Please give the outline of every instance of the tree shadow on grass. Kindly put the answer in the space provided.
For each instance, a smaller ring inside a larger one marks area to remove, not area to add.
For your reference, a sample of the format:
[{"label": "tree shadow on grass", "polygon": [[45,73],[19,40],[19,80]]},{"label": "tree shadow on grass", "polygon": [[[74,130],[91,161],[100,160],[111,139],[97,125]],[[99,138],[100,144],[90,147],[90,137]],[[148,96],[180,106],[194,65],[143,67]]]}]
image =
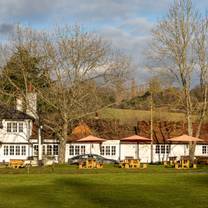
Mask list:
[{"label": "tree shadow on grass", "polygon": [[[204,208],[207,203],[207,183],[208,176],[186,175],[181,175],[176,178],[174,182],[174,177],[161,179],[161,177],[157,180],[158,175],[153,177],[136,177],[131,174],[127,176],[118,177],[111,179],[109,174],[109,180],[102,180],[104,176],[99,175],[77,176],[57,176],[54,178],[49,178],[44,182],[44,177],[40,177],[30,181],[36,184],[32,184],[22,185],[21,182],[14,182],[14,184],[9,186],[4,185],[0,186],[0,208],[37,208],[35,207],[42,208],[60,208],[64,207],[71,208],[118,208],[164,208],[173,208],[188,208],[186,207]],[[92,177],[98,177],[96,178],[92,180]],[[39,180],[43,180],[39,184]]]},{"label": "tree shadow on grass", "polygon": [[[176,184],[173,189],[171,184],[161,184],[157,185],[151,184],[137,184],[139,183],[131,184],[125,183],[119,184],[108,184],[90,183],[85,179],[70,178],[70,180],[62,179],[57,180],[56,183],[62,186],[66,186],[79,196],[86,204],[92,205],[92,207],[121,208],[136,208],[140,207],[145,208],[161,208],[172,207],[176,208],[199,207],[204,208],[205,202],[206,204],[206,199],[201,200],[196,200],[195,193],[189,192],[186,187],[179,187],[178,188]],[[88,208],[91,206],[85,206]]]}]

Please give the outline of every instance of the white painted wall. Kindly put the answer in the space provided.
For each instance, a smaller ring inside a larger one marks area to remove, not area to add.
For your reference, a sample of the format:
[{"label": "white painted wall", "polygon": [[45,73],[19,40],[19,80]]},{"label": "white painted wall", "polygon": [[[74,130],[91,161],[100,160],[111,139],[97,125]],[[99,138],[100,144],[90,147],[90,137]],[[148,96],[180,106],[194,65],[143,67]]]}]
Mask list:
[{"label": "white painted wall", "polygon": [[[32,132],[32,122],[28,120],[20,121],[12,121],[4,120],[2,121],[3,127],[4,128],[0,129],[0,142],[3,143],[27,143]],[[7,132],[7,123],[14,123],[12,122],[19,123],[23,123],[23,132]]]}]

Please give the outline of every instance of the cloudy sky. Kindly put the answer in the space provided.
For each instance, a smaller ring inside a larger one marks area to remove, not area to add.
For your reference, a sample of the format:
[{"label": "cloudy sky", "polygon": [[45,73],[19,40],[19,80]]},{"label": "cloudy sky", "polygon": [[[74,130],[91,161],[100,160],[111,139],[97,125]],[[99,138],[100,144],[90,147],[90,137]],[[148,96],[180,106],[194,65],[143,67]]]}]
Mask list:
[{"label": "cloudy sky", "polygon": [[[174,0],[0,0],[0,35],[4,36],[12,31],[14,25],[18,23],[33,27],[33,28],[50,30],[55,25],[71,25],[78,24],[90,31],[97,32],[112,43],[116,47],[124,51],[128,54],[133,57],[134,62],[138,65],[137,69],[137,79],[141,84],[147,76],[147,72],[144,69],[144,56],[146,47],[151,36],[150,32],[158,20],[162,18],[167,12],[168,7]],[[203,12],[208,8],[208,0],[193,0],[194,6]]]}]

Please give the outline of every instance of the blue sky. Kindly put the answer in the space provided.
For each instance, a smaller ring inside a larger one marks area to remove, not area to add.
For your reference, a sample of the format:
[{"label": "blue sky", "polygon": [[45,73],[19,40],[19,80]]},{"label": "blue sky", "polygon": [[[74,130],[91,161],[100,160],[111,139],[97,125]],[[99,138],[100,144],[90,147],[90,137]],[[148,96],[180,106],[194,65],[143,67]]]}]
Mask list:
[{"label": "blue sky", "polygon": [[[137,73],[136,79],[141,83],[147,78],[147,73],[144,69],[144,56],[148,43],[151,38],[151,30],[159,19],[161,19],[167,12],[169,6],[174,0],[0,0],[0,35],[4,36],[11,32],[15,24],[20,23],[38,29],[44,29],[49,30],[56,25],[60,26],[77,24],[82,26],[86,30],[95,31],[108,40],[116,47],[124,51],[133,58],[134,61],[137,65],[136,69]],[[193,5],[203,13],[208,9],[208,0],[193,0]]]}]

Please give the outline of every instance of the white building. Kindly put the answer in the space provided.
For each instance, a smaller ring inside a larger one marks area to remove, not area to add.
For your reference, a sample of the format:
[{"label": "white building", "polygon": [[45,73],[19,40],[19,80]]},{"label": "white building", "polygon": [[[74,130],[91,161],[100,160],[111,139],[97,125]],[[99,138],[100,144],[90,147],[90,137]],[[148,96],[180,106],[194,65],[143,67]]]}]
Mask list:
[{"label": "white building", "polygon": [[[32,113],[27,114],[20,111],[22,106],[17,106],[17,110],[3,106],[0,106],[0,162],[9,162],[10,159],[22,159],[24,160],[32,156],[37,158],[39,148],[37,134],[35,134],[35,138],[32,134],[34,127],[34,118]],[[66,151],[65,162],[67,162],[69,158],[82,154],[89,154],[89,153],[101,155],[106,158],[117,160],[121,160],[127,157],[131,157],[136,159],[138,155],[142,162],[151,162],[151,145],[149,144],[122,143],[120,140],[107,140],[101,144],[77,143],[75,142],[66,144]],[[189,151],[188,144],[170,144],[153,144],[153,162],[161,162],[168,159],[168,157],[173,156],[177,156],[178,158],[183,155],[188,155]],[[54,156],[58,161],[59,143],[54,137],[50,139],[42,136],[41,146],[43,156]],[[208,143],[197,144],[196,149],[195,155],[200,156],[208,156]],[[34,102],[34,95],[33,98],[32,102]],[[19,100],[18,103],[22,103]]]}]

